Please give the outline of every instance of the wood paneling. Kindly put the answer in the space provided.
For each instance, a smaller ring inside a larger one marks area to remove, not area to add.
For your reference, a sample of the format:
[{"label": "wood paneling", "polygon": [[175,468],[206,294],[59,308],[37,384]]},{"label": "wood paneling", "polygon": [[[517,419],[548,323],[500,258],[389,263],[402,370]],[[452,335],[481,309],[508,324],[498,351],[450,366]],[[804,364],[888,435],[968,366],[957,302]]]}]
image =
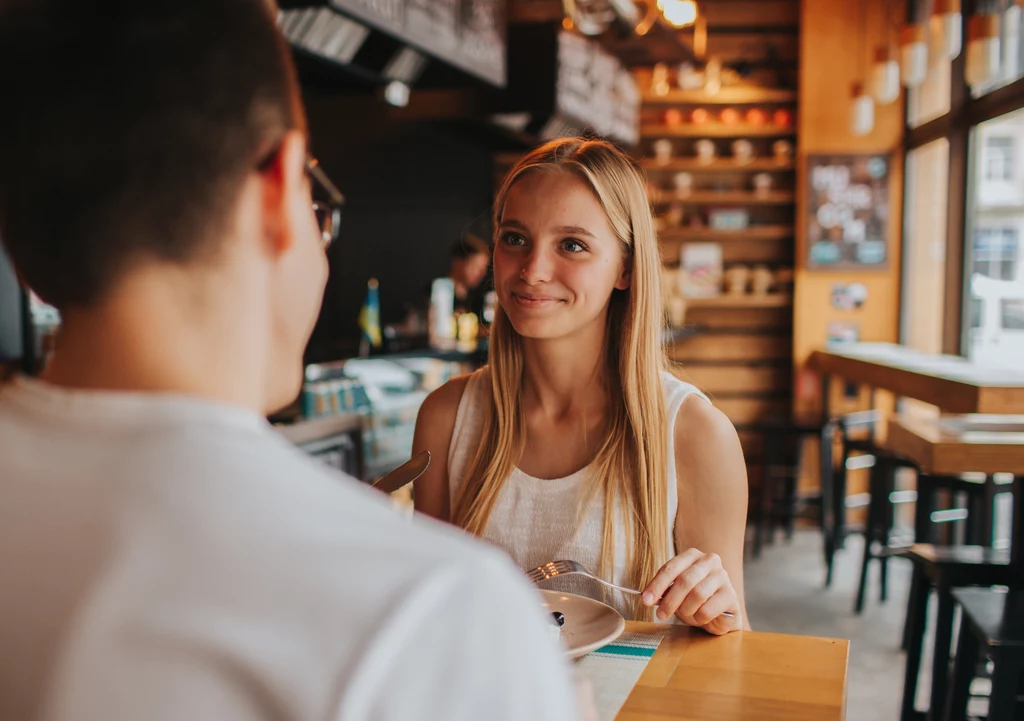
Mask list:
[{"label": "wood paneling", "polygon": [[738,163],[731,158],[719,158],[709,163],[704,162],[692,157],[673,158],[668,163],[661,163],[652,158],[645,158],[641,160],[641,164],[650,176],[683,171],[694,173],[713,173],[725,175],[748,174],[752,172],[787,172],[795,169],[795,165],[791,162],[779,162],[772,158],[758,158],[744,164]]},{"label": "wood paneling", "polygon": [[709,33],[708,44],[708,56],[720,58],[724,64],[740,61],[755,62],[780,62],[796,63],[800,53],[799,35],[795,33]]},{"label": "wood paneling", "polygon": [[709,33],[715,34],[719,31],[742,27],[760,27],[766,29],[798,26],[800,19],[800,4],[798,0],[716,0],[701,5],[701,9],[708,23]]},{"label": "wood paneling", "polygon": [[694,327],[724,329],[746,329],[775,330],[780,334],[791,332],[792,312],[790,308],[760,308],[742,310],[692,307],[686,309],[686,325]]},{"label": "wood paneling", "polygon": [[[757,263],[790,264],[794,255],[792,238],[761,239],[739,236],[725,236],[721,245],[724,264],[742,263]],[[674,266],[678,265],[683,241],[678,238],[662,234],[659,245],[663,262],[667,265]],[[716,241],[714,234],[704,234],[704,237],[693,237],[692,242]]]},{"label": "wood paneling", "polygon": [[671,358],[678,362],[695,361],[759,361],[788,358],[791,353],[789,335],[767,335],[716,333],[698,334],[675,344],[670,354]]},{"label": "wood paneling", "polygon": [[749,365],[712,365],[690,364],[673,367],[673,372],[676,376],[693,384],[708,393],[721,394],[751,393],[762,392],[768,394],[780,395],[786,393],[791,387],[791,372],[788,365],[753,366]]},{"label": "wood paneling", "polygon": [[789,412],[790,398],[711,396],[712,401],[735,425],[740,426],[754,423],[768,419],[787,416]]}]

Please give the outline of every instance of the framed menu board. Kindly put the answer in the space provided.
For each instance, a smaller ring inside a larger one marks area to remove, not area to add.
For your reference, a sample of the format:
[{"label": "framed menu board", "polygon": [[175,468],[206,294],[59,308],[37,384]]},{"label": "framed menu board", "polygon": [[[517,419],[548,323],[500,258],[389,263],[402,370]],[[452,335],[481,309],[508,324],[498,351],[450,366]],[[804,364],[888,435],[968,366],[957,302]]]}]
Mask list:
[{"label": "framed menu board", "polygon": [[892,159],[886,154],[824,154],[808,156],[807,179],[807,207],[808,269],[884,269],[888,263],[888,237],[890,218],[889,173]]}]

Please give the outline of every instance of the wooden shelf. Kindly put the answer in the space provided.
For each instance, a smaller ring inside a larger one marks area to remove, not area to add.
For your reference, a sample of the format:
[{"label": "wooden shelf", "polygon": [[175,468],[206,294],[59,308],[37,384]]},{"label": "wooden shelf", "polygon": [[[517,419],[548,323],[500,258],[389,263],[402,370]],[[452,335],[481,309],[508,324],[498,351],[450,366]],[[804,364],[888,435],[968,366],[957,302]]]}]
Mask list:
[{"label": "wooden shelf", "polygon": [[723,87],[718,94],[710,95],[702,90],[671,90],[665,95],[656,95],[648,89],[643,94],[643,103],[653,105],[748,105],[797,103],[797,91],[790,90],[754,87]]},{"label": "wooden shelf", "polygon": [[682,241],[705,241],[754,240],[775,240],[792,238],[794,234],[794,227],[785,225],[755,225],[742,230],[732,231],[722,231],[709,228],[675,228],[662,231],[659,235],[661,240]]},{"label": "wooden shelf", "polygon": [[773,126],[754,126],[742,124],[732,125],[715,124],[699,125],[686,124],[670,127],[663,124],[643,124],[641,128],[641,136],[647,138],[775,138],[796,137],[796,128],[781,128]]},{"label": "wooden shelf", "polygon": [[657,198],[652,198],[652,202],[657,205],[669,205],[673,203],[678,203],[684,205],[707,205],[712,204],[735,205],[785,205],[795,203],[795,193],[787,191],[776,191],[765,194],[758,194],[747,191],[717,191],[695,192],[684,198],[678,198],[670,191],[666,191]]},{"label": "wooden shelf", "polygon": [[759,158],[744,164],[739,163],[730,158],[720,158],[708,163],[704,163],[695,158],[676,158],[663,165],[653,158],[644,158],[640,161],[642,167],[650,172],[678,172],[682,171],[695,172],[768,172],[776,171],[783,172],[795,170],[795,165],[792,161],[780,163],[770,158]]},{"label": "wooden shelf", "polygon": [[715,297],[699,298],[685,298],[687,309],[708,308],[750,309],[757,308],[779,308],[792,306],[792,296],[784,293],[770,293],[765,295],[754,295],[750,294],[738,295],[723,294]]}]

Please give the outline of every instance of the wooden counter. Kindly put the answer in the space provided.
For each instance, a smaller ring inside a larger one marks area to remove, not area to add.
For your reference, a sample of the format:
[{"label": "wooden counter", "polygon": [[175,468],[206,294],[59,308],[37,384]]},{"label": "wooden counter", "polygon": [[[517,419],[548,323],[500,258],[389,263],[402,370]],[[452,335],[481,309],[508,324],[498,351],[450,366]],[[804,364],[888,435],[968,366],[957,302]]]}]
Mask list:
[{"label": "wooden counter", "polygon": [[827,376],[833,376],[865,386],[889,391],[898,396],[919,400],[952,413],[1024,414],[1024,370],[1008,370],[983,367],[957,356],[927,354],[894,344],[880,343],[853,343],[811,353],[809,367]]}]

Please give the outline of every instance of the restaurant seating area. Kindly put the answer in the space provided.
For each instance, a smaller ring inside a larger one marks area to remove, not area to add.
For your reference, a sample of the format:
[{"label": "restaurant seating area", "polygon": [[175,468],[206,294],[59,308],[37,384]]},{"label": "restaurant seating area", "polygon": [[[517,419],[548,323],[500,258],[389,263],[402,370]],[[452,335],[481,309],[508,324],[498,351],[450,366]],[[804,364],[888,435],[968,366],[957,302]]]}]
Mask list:
[{"label": "restaurant seating area", "polygon": [[[625,343],[652,338],[635,365],[650,364],[643,400],[658,386],[699,391],[728,422],[737,502],[746,494],[747,519],[735,511],[733,558],[745,581],[744,597],[706,622],[652,623],[622,609],[668,600],[671,586],[648,602],[643,584],[597,577],[591,587],[523,584],[558,642],[551,657],[592,686],[597,721],[1019,721],[1024,720],[1024,0],[391,0],[280,0],[266,19],[293,64],[309,145],[302,188],[333,199],[313,198],[326,281],[294,372],[291,399],[254,418],[301,465],[329,469],[378,504],[406,519],[434,515],[497,545],[521,529],[486,535],[493,513],[546,515],[548,501],[527,504],[529,480],[544,492],[587,477],[595,458],[567,473],[528,476],[521,457],[575,452],[575,435],[552,452],[553,433],[528,436],[523,401],[527,393],[525,347],[575,351],[581,337],[520,334],[507,308],[572,308],[573,293],[530,295],[531,229],[515,218],[510,239],[501,215],[511,196],[505,176],[545,143],[588,137],[629,169],[615,176],[640,224],[624,221],[580,164],[567,173],[616,245],[604,267],[623,268],[598,316],[593,375],[617,390],[581,407],[582,449],[589,452],[591,411],[604,419],[592,427],[623,442],[597,444],[604,460],[621,446],[636,454],[619,465],[650,485],[652,456],[633,426],[649,420],[625,383]],[[0,386],[17,375],[41,379],[61,340],[63,317],[30,287],[0,244]],[[689,487],[680,470],[668,489],[616,480],[636,519],[654,518],[665,544],[638,531],[647,563],[662,551],[705,553],[728,579],[719,550],[678,547]],[[547,265],[583,284],[588,229],[562,224]],[[506,374],[472,398],[460,379],[498,364]],[[460,394],[432,426],[420,413],[452,386]],[[578,396],[597,394],[597,380],[541,420],[575,418]],[[519,263],[501,288],[496,258],[505,241]],[[459,440],[486,432],[457,480]],[[648,277],[651,303],[633,302],[634,277]],[[566,546],[581,537],[579,525],[549,529]],[[665,457],[673,473],[698,454],[673,453]],[[615,484],[604,478],[578,497],[592,500]],[[509,564],[514,581],[538,562]],[[708,631],[725,618],[737,622],[719,635]],[[527,166],[522,178],[555,177]],[[274,331],[300,325],[274,318]]]}]

